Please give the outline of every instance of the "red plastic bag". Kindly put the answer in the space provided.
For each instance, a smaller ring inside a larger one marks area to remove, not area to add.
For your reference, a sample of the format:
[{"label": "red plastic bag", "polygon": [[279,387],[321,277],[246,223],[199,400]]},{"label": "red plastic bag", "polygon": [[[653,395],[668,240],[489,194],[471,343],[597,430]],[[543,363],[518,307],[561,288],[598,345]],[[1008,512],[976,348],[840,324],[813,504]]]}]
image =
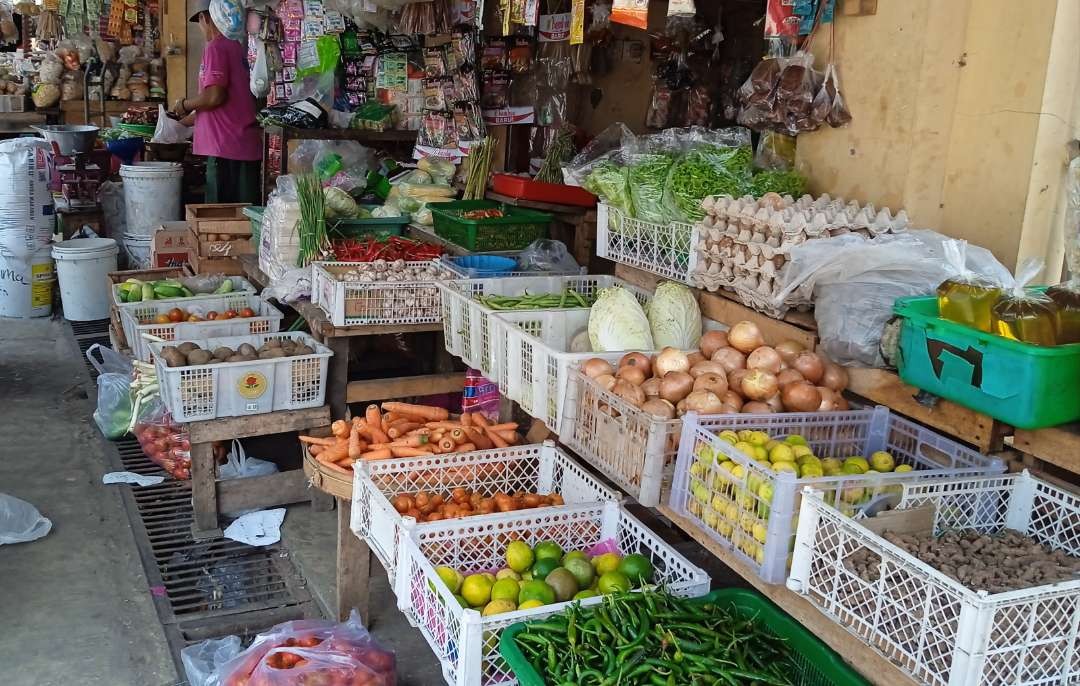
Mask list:
[{"label": "red plastic bag", "polygon": [[380,648],[361,623],[355,611],[342,625],[323,620],[300,620],[279,624],[266,633],[259,635],[248,649],[222,666],[216,675],[221,686],[393,686],[396,682],[396,659],[394,653]]},{"label": "red plastic bag", "polygon": [[134,429],[134,433],[145,455],[177,480],[191,479],[190,440],[186,425],[175,423],[159,398],[143,407]]}]

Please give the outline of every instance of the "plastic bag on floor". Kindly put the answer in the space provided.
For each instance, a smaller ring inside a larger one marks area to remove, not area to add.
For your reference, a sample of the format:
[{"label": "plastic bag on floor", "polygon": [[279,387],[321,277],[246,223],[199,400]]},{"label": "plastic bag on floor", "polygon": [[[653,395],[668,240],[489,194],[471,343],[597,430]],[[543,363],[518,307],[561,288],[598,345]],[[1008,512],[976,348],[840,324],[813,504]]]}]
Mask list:
[{"label": "plastic bag on floor", "polygon": [[371,637],[354,610],[346,622],[339,624],[324,620],[299,620],[279,624],[266,633],[258,635],[248,649],[221,667],[216,674],[223,686],[290,686],[294,684],[335,683],[369,686],[391,686],[396,683],[396,659],[393,652],[382,649]]},{"label": "plastic bag on floor", "polygon": [[51,521],[45,517],[31,504],[8,494],[0,493],[0,545],[27,542],[38,539],[48,534],[52,526]]},{"label": "plastic bag on floor", "polygon": [[277,473],[278,469],[277,465],[271,462],[248,456],[239,440],[233,439],[232,448],[228,454],[226,464],[218,466],[218,479],[223,480],[267,475]]},{"label": "plastic bag on floor", "polygon": [[160,399],[155,396],[148,403],[143,405],[135,425],[134,433],[144,453],[149,459],[172,475],[175,479],[182,480],[190,479],[191,462],[189,433],[186,426],[175,422]]},{"label": "plastic bag on floor", "polygon": [[242,644],[239,637],[233,635],[218,639],[211,639],[185,647],[180,651],[181,659],[189,686],[221,686],[216,673],[219,667],[238,655],[242,650]]},{"label": "plastic bag on floor", "polygon": [[[91,364],[99,374],[110,373],[131,375],[133,367],[130,359],[108,347],[98,344],[94,344],[88,348],[85,354]],[[99,361],[96,356],[101,357]]]},{"label": "plastic bag on floor", "polygon": [[97,406],[93,414],[93,419],[104,436],[110,440],[118,439],[126,434],[131,419],[132,407],[130,391],[131,378],[130,374],[104,373],[97,377]]}]

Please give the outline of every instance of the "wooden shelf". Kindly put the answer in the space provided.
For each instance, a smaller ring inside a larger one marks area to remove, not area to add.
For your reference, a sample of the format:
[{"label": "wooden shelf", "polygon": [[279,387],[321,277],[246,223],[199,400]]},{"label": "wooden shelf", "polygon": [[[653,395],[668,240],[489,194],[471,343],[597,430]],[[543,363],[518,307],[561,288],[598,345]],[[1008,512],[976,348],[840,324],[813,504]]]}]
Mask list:
[{"label": "wooden shelf", "polygon": [[330,128],[306,129],[271,125],[263,127],[267,135],[279,135],[291,140],[354,140],[360,142],[413,143],[417,137],[417,131],[409,130],[374,131],[363,129],[342,129]]},{"label": "wooden shelf", "polygon": [[327,319],[327,315],[319,306],[306,300],[291,304],[308,323],[312,333],[320,337],[330,338],[425,332],[440,332],[444,329],[442,323],[407,324],[371,325],[360,325],[341,327],[336,327]]},{"label": "wooden shelf", "polygon": [[595,222],[596,207],[587,207],[579,205],[575,205],[528,200],[502,194],[488,189],[484,194],[487,199],[519,207],[557,214],[574,215],[592,215],[591,219]]},{"label": "wooden shelf", "polygon": [[665,505],[661,505],[658,511],[726,565],[745,579],[761,593],[803,625],[838,654],[869,681],[878,686],[911,686],[917,683],[896,666],[875,651],[868,645],[823,614],[806,599],[781,585],[766,584],[736,555],[719,544],[696,524],[678,514]]},{"label": "wooden shelf", "polygon": [[1016,429],[1013,438],[1013,447],[1017,450],[1076,474],[1080,474],[1080,422],[1056,427],[1034,430]]}]

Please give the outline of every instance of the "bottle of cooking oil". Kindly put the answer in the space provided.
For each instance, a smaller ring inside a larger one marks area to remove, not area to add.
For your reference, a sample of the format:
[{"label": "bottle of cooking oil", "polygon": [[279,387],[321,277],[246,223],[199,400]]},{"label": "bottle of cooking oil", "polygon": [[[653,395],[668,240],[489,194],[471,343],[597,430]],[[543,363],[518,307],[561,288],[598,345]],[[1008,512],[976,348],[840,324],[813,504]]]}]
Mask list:
[{"label": "bottle of cooking oil", "polygon": [[1057,344],[1080,343],[1080,277],[1075,277],[1071,280],[1051,287],[1046,291],[1046,295],[1058,306],[1058,319]]},{"label": "bottle of cooking oil", "polygon": [[1041,259],[1027,259],[1018,267],[1014,288],[1008,293],[1004,294],[992,308],[993,321],[995,333],[1004,337],[1040,346],[1053,346],[1057,344],[1058,308],[1055,302],[1043,293],[1025,289],[1026,284],[1032,280],[1042,269],[1043,264]]},{"label": "bottle of cooking oil", "polygon": [[1001,287],[989,279],[966,269],[966,241],[950,240],[943,243],[944,258],[956,274],[941,283],[937,289],[939,316],[945,319],[970,326],[984,332],[993,333],[991,309],[1001,295]]}]

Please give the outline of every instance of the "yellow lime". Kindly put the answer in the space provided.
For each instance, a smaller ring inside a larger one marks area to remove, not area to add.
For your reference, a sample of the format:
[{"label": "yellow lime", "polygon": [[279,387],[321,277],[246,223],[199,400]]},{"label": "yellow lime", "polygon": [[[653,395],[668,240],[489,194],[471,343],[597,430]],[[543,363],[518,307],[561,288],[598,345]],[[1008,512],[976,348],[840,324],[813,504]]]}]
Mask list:
[{"label": "yellow lime", "polygon": [[789,461],[774,462],[772,465],[773,470],[779,472],[786,472],[798,475],[798,469],[795,464]]},{"label": "yellow lime", "polygon": [[752,458],[756,457],[755,445],[745,441],[741,441],[735,444],[734,448],[738,451]]},{"label": "yellow lime", "polygon": [[481,574],[474,574],[465,578],[460,589],[460,594],[471,607],[481,607],[486,605],[490,601],[493,584],[491,581]]},{"label": "yellow lime", "polygon": [[517,607],[518,610],[522,610],[533,609],[539,607],[541,607],[545,604],[539,600],[531,599],[532,600],[527,600],[519,604]]},{"label": "yellow lime", "polygon": [[624,574],[618,571],[611,571],[601,575],[599,579],[598,589],[601,594],[606,594],[629,591],[631,587],[631,583],[628,577]]},{"label": "yellow lime", "polygon": [[750,443],[752,438],[754,434],[754,431],[745,429],[737,431],[737,437],[740,442],[745,442]]},{"label": "yellow lime", "polygon": [[496,581],[491,590],[491,597],[492,601],[503,600],[508,600],[516,603],[519,593],[519,582],[513,579],[505,578]]},{"label": "yellow lime", "polygon": [[798,434],[792,434],[785,437],[784,442],[790,445],[795,446],[807,446],[807,442],[805,438]]},{"label": "yellow lime", "polygon": [[524,541],[513,541],[508,546],[506,550],[506,561],[509,568],[518,573],[522,573],[528,570],[534,563],[534,554],[531,548]]},{"label": "yellow lime", "polygon": [[842,462],[839,459],[832,457],[821,458],[821,464],[823,471],[827,474],[831,472],[839,472],[842,466]]},{"label": "yellow lime", "polygon": [[804,478],[812,478],[823,477],[824,473],[821,467],[817,464],[807,463],[800,466],[799,471],[799,475]]},{"label": "yellow lime", "polygon": [[602,575],[617,570],[622,557],[616,553],[608,552],[593,558],[591,561],[598,575]]},{"label": "yellow lime", "polygon": [[781,462],[794,462],[796,457],[792,447],[786,444],[778,443],[768,452],[768,458],[772,463]]},{"label": "yellow lime", "polygon": [[580,591],[573,596],[573,600],[580,600],[592,597],[595,597],[599,595],[597,591],[591,588],[589,589],[585,589]]},{"label": "yellow lime", "polygon": [[876,470],[880,472],[892,472],[896,465],[895,460],[891,454],[885,451],[877,451],[872,454],[870,458],[870,465]]},{"label": "yellow lime", "polygon": [[463,579],[460,573],[455,569],[445,566],[440,566],[436,568],[437,574],[453,594],[457,594],[462,586]]},{"label": "yellow lime", "polygon": [[518,608],[515,603],[508,600],[493,600],[486,605],[482,612],[482,616],[490,616],[514,611]]},{"label": "yellow lime", "polygon": [[509,568],[505,568],[500,570],[496,573],[496,580],[511,579],[517,581],[521,581],[521,575],[515,571]]},{"label": "yellow lime", "polygon": [[717,436],[721,439],[733,445],[737,443],[740,440],[736,432],[731,430],[724,430]]},{"label": "yellow lime", "polygon": [[764,523],[759,521],[752,526],[752,534],[754,539],[760,543],[765,543],[767,535],[767,527]]},{"label": "yellow lime", "polygon": [[[849,473],[864,473],[870,469],[870,465],[866,459],[860,456],[852,456],[844,460],[842,468],[845,471]],[[858,468],[857,472],[848,470]]]},{"label": "yellow lime", "polygon": [[764,446],[754,446],[754,453],[753,457],[756,461],[766,463],[770,462],[768,452]]},{"label": "yellow lime", "polygon": [[796,445],[792,446],[791,445],[794,456],[798,459],[804,456],[813,455],[812,450],[808,446],[804,445]]},{"label": "yellow lime", "polygon": [[763,447],[769,442],[770,438],[766,432],[762,431],[752,431],[749,440],[749,442],[756,446]]},{"label": "yellow lime", "polygon": [[900,464],[895,467],[894,472],[896,473],[909,472],[913,471],[913,466],[908,464]]}]

